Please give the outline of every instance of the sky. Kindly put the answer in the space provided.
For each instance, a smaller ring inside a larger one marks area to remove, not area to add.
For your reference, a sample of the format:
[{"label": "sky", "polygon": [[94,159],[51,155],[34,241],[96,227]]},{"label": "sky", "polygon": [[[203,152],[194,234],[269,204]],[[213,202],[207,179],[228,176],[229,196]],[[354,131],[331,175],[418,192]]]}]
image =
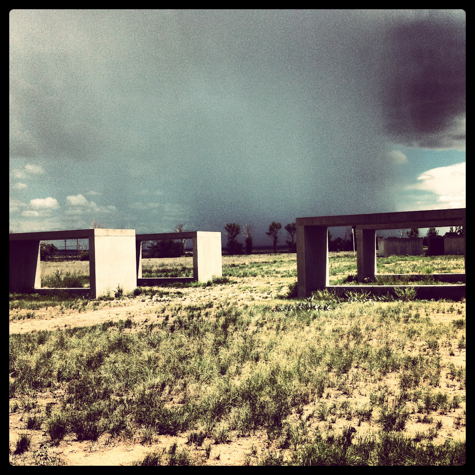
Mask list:
[{"label": "sky", "polygon": [[459,10],[11,10],[9,19],[10,55],[9,228],[14,232],[91,228],[93,220],[108,228],[135,229],[137,233],[169,232],[182,223],[185,230],[221,231],[225,243],[225,223],[252,224],[255,245],[273,244],[265,233],[272,221],[282,222],[281,245],[285,239],[284,226],[299,217],[465,207],[465,100],[466,64],[465,11]]}]

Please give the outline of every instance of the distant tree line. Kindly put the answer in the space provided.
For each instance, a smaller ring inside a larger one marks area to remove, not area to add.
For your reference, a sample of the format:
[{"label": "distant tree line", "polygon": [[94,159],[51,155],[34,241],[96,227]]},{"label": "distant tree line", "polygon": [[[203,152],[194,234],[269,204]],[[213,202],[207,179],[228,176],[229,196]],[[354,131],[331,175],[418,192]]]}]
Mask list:
[{"label": "distant tree line", "polygon": [[[252,224],[246,224],[242,227],[236,223],[228,223],[224,226],[227,236],[227,241],[225,249],[228,255],[253,254],[253,228]],[[184,256],[186,239],[164,240],[152,241],[147,250],[149,256],[155,258]],[[333,238],[332,234],[328,230],[328,247],[331,252],[349,251],[356,250],[355,233],[355,227],[347,226],[344,237]],[[296,253],[296,222],[286,224],[284,228],[287,233],[285,241],[289,252]],[[276,253],[282,227],[280,222],[273,221],[269,226],[266,234],[272,240],[273,252]],[[52,243],[42,243],[40,247],[41,260],[49,260],[58,255],[59,251]],[[440,236],[436,227],[429,227],[423,243],[427,245],[427,238]],[[465,234],[462,226],[450,227],[448,234],[461,236]],[[412,228],[404,233],[409,238],[419,238],[419,228]],[[89,257],[88,252],[81,249],[80,258],[86,261]],[[173,230],[178,233],[183,232],[183,224],[177,224]],[[92,228],[103,228],[102,224],[93,220]],[[237,239],[242,234],[245,238],[244,243]],[[400,230],[400,237],[403,237],[404,230]]]}]

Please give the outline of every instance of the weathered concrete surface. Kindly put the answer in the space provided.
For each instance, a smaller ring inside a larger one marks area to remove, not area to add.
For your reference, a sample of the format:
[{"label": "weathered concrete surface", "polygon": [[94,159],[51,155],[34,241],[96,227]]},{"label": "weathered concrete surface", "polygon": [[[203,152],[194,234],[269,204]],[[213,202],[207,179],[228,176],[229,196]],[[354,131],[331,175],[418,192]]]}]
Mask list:
[{"label": "weathered concrete surface", "polygon": [[357,251],[357,278],[359,282],[363,282],[365,279],[374,280],[376,271],[376,231],[373,229],[361,229],[357,228],[356,233]]},{"label": "weathered concrete surface", "polygon": [[26,292],[41,287],[40,247],[40,240],[16,240],[9,243],[9,292]]},{"label": "weathered concrete surface", "polygon": [[465,238],[462,236],[444,236],[443,240],[444,244],[444,255],[464,255],[466,251],[465,248]]},{"label": "weathered concrete surface", "polygon": [[[159,285],[168,282],[182,282],[195,281],[206,282],[214,277],[222,277],[222,265],[221,232],[189,231],[185,232],[171,233],[157,233],[137,234],[136,239],[137,243],[136,248],[136,273],[139,285]],[[142,241],[171,240],[189,239],[193,239],[193,278],[152,278],[142,279]]]},{"label": "weathered concrete surface", "polygon": [[310,295],[312,291],[324,288],[329,285],[328,260],[328,228],[325,226],[297,226],[297,263],[298,285],[298,294],[299,298],[304,298]]},{"label": "weathered concrete surface", "polygon": [[193,267],[194,277],[200,282],[206,282],[214,277],[222,277],[222,260],[221,237],[221,232],[209,232],[197,231],[196,236],[193,241]]},{"label": "weathered concrete surface", "polygon": [[[90,296],[95,298],[108,293],[112,294],[120,287],[124,293],[132,292],[137,285],[135,267],[136,263],[135,238],[135,230],[115,229],[84,229],[80,230],[51,231],[28,233],[15,233],[9,235],[10,245],[10,291],[28,291],[41,289],[40,246],[40,240],[89,239],[90,289],[85,289],[81,292],[89,292]],[[82,289],[71,289],[72,293]]]},{"label": "weathered concrete surface", "polygon": [[389,278],[405,278],[410,277],[411,281],[425,280],[429,277],[437,281],[450,283],[459,282],[466,282],[466,273],[433,273],[431,274],[376,274],[376,277],[381,277],[383,276]]},{"label": "weathered concrete surface", "polygon": [[381,257],[388,257],[392,255],[423,255],[423,238],[406,238],[388,237],[390,238],[378,239],[378,251],[377,255]]},{"label": "weathered concrete surface", "polygon": [[[364,214],[296,218],[297,232],[297,256],[298,294],[299,298],[309,297],[312,291],[327,288],[329,283],[328,268],[328,244],[327,231],[328,227],[351,226],[356,226],[357,246],[358,280],[373,279],[376,272],[376,249],[374,231],[380,229],[394,229],[424,227],[466,226],[465,208],[454,209],[434,210]],[[465,243],[465,233],[463,238]]]},{"label": "weathered concrete surface", "polygon": [[396,289],[404,290],[405,289],[416,289],[416,298],[421,299],[443,299],[459,300],[466,297],[466,285],[460,285],[393,285],[395,286],[387,285],[331,285],[326,288],[332,290],[359,292],[368,291],[376,295],[386,295],[388,292],[396,297]]},{"label": "weathered concrete surface", "polygon": [[296,226],[325,226],[329,227],[348,226],[356,226],[367,229],[399,229],[417,227],[440,227],[464,225],[465,215],[465,208],[459,208],[455,209],[448,209],[400,212],[344,215],[312,217],[296,218]]},{"label": "weathered concrete surface", "polygon": [[89,245],[90,253],[90,285],[92,296],[96,298],[101,295],[109,293],[113,295],[116,290],[120,289],[125,293],[131,293],[137,286],[137,278],[135,270],[136,262],[136,247],[135,230],[127,229],[93,229],[94,233]]}]

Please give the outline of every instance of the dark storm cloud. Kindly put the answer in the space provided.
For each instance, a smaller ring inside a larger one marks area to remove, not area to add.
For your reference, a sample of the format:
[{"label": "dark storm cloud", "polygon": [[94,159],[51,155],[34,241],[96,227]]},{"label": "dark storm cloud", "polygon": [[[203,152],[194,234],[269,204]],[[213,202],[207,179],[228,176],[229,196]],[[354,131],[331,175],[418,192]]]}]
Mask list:
[{"label": "dark storm cloud", "polygon": [[305,215],[393,211],[390,164],[386,158],[389,142],[434,148],[462,147],[464,142],[465,92],[465,18],[463,12],[361,11],[240,10],[196,11],[16,11],[11,17],[10,74],[10,156],[54,157],[105,163],[101,169],[114,180],[103,180],[117,195],[114,205],[126,207],[138,200],[131,195],[142,187],[162,191],[168,202],[184,205],[195,225],[215,230],[230,221],[243,222],[291,221]]},{"label": "dark storm cloud", "polygon": [[399,24],[390,25],[386,37],[388,54],[385,63],[388,85],[384,92],[383,100],[387,134],[396,142],[406,145],[433,148],[447,148],[463,144],[465,140],[464,124],[466,95],[465,22],[460,18],[435,12],[411,19]]}]

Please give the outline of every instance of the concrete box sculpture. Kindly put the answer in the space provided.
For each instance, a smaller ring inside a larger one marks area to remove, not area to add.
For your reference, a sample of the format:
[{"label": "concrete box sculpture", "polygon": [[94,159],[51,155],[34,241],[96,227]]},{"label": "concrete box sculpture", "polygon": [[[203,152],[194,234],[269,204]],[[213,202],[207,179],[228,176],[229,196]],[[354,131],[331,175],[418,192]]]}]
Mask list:
[{"label": "concrete box sculpture", "polygon": [[[160,233],[136,234],[136,265],[137,281],[138,285],[157,285],[164,282],[177,281],[185,282],[190,281],[195,281],[206,282],[214,277],[222,277],[222,265],[221,232],[190,231],[189,232],[169,233]],[[180,277],[170,278],[142,278],[142,241],[170,240],[174,239],[193,239],[193,278]]]},{"label": "concrete box sculpture", "polygon": [[[349,215],[296,218],[297,234],[297,258],[298,292],[299,298],[309,297],[313,291],[328,288],[336,288],[329,285],[328,260],[328,227],[349,226],[356,226],[357,258],[357,278],[359,282],[374,281],[376,274],[376,230],[383,229],[420,228],[455,226],[465,226],[465,208],[453,209],[402,212]],[[421,298],[460,296],[465,295],[465,285],[437,286],[417,286],[418,294]],[[359,285],[355,286],[336,286],[340,289],[359,290],[368,290],[386,293],[398,286],[366,286]],[[437,274],[446,280],[465,280],[465,274]],[[464,239],[463,249],[465,249],[465,234]]]},{"label": "concrete box sculpture", "polygon": [[406,238],[388,237],[390,238],[378,239],[378,248],[377,257],[388,257],[392,255],[423,255],[423,238]]},{"label": "concrete box sculpture", "polygon": [[[9,235],[9,292],[28,292],[41,289],[40,240],[89,239],[89,258],[90,288],[76,288],[67,290],[80,294],[89,294],[93,298],[112,293],[120,289],[125,293],[130,293],[139,285],[147,285],[142,277],[142,259],[141,255],[142,241],[168,239],[193,239],[193,277],[172,280],[197,280],[203,282],[222,276],[221,233],[196,231],[177,233],[142,234],[138,235],[131,229],[85,229],[81,230],[52,231],[25,233],[14,233]],[[152,281],[149,285],[163,283],[165,279],[146,279]]]},{"label": "concrete box sculpture", "polygon": [[40,240],[89,239],[89,254],[90,288],[74,289],[76,293],[90,293],[91,297],[95,298],[108,293],[114,293],[119,287],[125,293],[132,292],[137,286],[135,267],[135,230],[127,229],[87,229],[83,230],[53,231],[10,234],[9,251],[9,286],[10,292],[30,291],[41,288]]}]

